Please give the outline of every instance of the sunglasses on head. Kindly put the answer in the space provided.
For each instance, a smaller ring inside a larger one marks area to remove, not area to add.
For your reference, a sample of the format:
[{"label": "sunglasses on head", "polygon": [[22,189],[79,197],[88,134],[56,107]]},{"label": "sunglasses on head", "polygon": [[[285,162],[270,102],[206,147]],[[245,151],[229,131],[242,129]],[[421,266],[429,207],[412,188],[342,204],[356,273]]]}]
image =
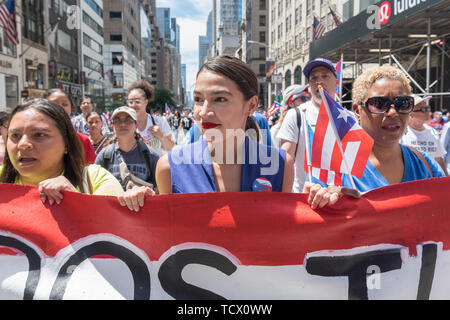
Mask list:
[{"label": "sunglasses on head", "polygon": [[420,109],[414,110],[412,111],[415,112],[420,112],[425,113],[429,111],[430,111],[430,107],[421,107]]},{"label": "sunglasses on head", "polygon": [[392,105],[394,106],[397,113],[402,114],[409,114],[413,111],[414,105],[414,98],[410,96],[397,96],[392,102],[388,97],[382,96],[375,96],[377,97],[372,97],[367,100],[364,105],[369,112],[375,114],[383,114],[389,111]]}]

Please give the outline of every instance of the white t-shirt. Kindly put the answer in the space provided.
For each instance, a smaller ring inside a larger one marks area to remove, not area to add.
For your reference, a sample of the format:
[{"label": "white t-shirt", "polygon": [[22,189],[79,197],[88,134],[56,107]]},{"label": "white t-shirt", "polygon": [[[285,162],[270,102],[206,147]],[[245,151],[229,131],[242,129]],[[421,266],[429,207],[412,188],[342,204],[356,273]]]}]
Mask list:
[{"label": "white t-shirt", "polygon": [[419,131],[414,129],[409,126],[406,134],[402,138],[400,142],[405,145],[411,146],[422,152],[427,153],[430,157],[435,158],[443,157],[446,153],[441,142],[437,133],[433,128],[427,125],[424,125],[425,130]]},{"label": "white t-shirt", "polygon": [[[301,110],[306,108],[306,112],[301,111],[302,125],[301,123],[300,138],[297,121],[297,114],[294,108],[289,110],[284,119],[280,129],[277,135],[277,137],[280,141],[285,140],[298,144],[297,154],[295,156],[295,161],[294,165],[295,169],[295,176],[292,193],[300,193],[303,191],[303,187],[307,177],[307,174],[304,169],[306,139],[304,127],[307,123],[314,131],[316,124],[320,109],[314,105],[312,101],[310,101],[297,107]],[[304,118],[306,113],[306,119]]]},{"label": "white t-shirt", "polygon": [[274,125],[270,130],[272,141],[272,143],[275,147],[280,148],[281,146],[281,142],[279,138],[278,137],[278,133],[280,129],[280,124],[278,123]]},{"label": "white t-shirt", "polygon": [[156,125],[160,128],[163,133],[165,137],[173,134],[167,121],[164,117],[154,115],[152,116],[147,113],[147,124],[146,128],[141,132],[138,128],[137,132],[143,137],[145,143],[152,148],[161,156],[168,152],[162,148],[162,142],[151,133],[150,128]]}]

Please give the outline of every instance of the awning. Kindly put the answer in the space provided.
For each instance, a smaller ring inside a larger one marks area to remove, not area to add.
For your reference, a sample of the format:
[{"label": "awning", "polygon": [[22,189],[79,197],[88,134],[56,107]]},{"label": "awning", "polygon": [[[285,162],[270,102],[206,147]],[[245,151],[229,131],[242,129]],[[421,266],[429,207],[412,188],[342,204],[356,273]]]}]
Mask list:
[{"label": "awning", "polygon": [[374,63],[387,54],[388,48],[392,54],[401,52],[402,56],[406,54],[416,55],[427,39],[423,38],[414,38],[410,36],[427,35],[429,22],[431,34],[436,35],[432,40],[443,38],[450,35],[450,0],[383,0],[375,4],[379,7],[384,3],[388,3],[390,7],[390,16],[385,10],[381,13],[385,19],[389,18],[388,22],[382,25],[374,12],[365,10],[345,22],[310,44],[310,59],[321,57],[337,62],[343,53],[346,61],[353,61],[359,63]]}]

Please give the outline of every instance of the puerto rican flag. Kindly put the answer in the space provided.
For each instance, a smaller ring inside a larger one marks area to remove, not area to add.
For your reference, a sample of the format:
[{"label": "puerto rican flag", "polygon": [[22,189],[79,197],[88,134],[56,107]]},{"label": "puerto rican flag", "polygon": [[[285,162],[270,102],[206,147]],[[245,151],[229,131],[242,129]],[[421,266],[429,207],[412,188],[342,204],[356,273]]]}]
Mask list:
[{"label": "puerto rican flag", "polygon": [[268,110],[269,115],[271,115],[277,112],[282,106],[280,103],[276,102],[274,102],[270,108]]},{"label": "puerto rican flag", "polygon": [[[339,184],[340,178],[340,174],[350,174],[357,177],[362,177],[370,154],[373,146],[373,140],[358,124],[352,113],[340,106],[329,94],[321,89],[322,103],[312,141],[310,148],[311,154],[310,162],[305,165],[312,168],[312,176],[329,185],[332,180]],[[308,161],[307,157],[304,158]]]},{"label": "puerto rican flag", "polygon": [[165,113],[169,115],[170,113],[171,115],[171,111],[167,103],[165,103]]}]

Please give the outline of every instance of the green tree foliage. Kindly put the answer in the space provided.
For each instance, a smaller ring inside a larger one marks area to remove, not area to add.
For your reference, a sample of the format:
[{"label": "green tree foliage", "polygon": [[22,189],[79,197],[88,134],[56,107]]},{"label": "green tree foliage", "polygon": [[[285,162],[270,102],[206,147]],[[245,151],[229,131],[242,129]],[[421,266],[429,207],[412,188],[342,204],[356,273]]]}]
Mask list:
[{"label": "green tree foliage", "polygon": [[150,102],[148,107],[152,110],[155,111],[159,111],[164,114],[166,102],[169,106],[173,107],[177,104],[174,100],[174,94],[170,90],[164,89],[155,88],[155,96],[154,100]]}]

